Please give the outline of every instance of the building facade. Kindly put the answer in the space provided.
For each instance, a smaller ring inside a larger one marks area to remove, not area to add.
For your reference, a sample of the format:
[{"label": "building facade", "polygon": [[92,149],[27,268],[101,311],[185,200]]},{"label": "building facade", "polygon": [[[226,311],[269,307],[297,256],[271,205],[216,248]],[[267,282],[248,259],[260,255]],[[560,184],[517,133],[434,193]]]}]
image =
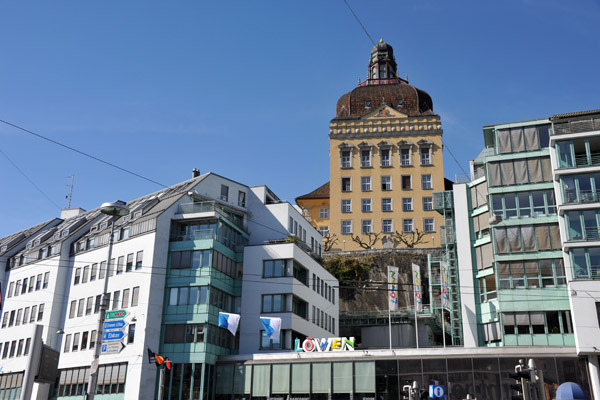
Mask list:
[{"label": "building facade", "polygon": [[[397,68],[392,47],[381,40],[371,51],[367,79],[350,92],[343,95],[337,102],[335,118],[331,121],[329,130],[330,154],[329,219],[328,229],[334,249],[353,250],[361,248],[360,241],[372,248],[381,248],[387,242],[390,246],[402,244],[401,237],[416,247],[434,247],[439,244],[439,226],[442,220],[432,207],[433,192],[444,189],[442,146],[442,130],[440,117],[434,113],[431,97],[425,92],[409,84],[407,80],[398,77]],[[307,200],[301,195],[299,205],[305,205]],[[311,208],[310,215],[315,216]]]},{"label": "building facade", "polygon": [[[6,269],[2,269],[2,318],[0,332],[0,357],[4,379],[0,388],[0,398],[69,399],[86,393],[94,349],[102,344],[97,392],[99,399],[155,398],[158,388],[157,366],[148,363],[146,351],[150,349],[169,358],[173,366],[166,375],[165,390],[170,399],[212,398],[217,357],[231,354],[291,351],[295,339],[330,334],[338,331],[337,282],[319,263],[322,237],[293,206],[280,200],[265,186],[251,187],[210,173],[126,203],[131,213],[118,217],[106,215],[99,210],[70,210],[61,217],[0,239],[0,256]],[[43,326],[40,341],[60,352],[59,372],[55,384],[34,383],[32,393],[26,392],[36,326]],[[116,331],[117,343],[98,338],[97,327],[105,279],[109,282],[105,299],[109,312],[123,312],[123,327]],[[282,318],[280,341],[267,339],[259,319],[260,315]],[[236,337],[218,324],[219,311],[241,314],[240,324]],[[111,256],[108,261],[110,232],[114,232]]]},{"label": "building facade", "polygon": [[568,348],[584,363],[586,375],[594,398],[600,397],[600,391],[596,339],[600,330],[600,323],[595,266],[598,235],[596,181],[596,139],[600,125],[600,111],[590,111],[555,115],[549,118],[483,126],[486,149],[471,163],[471,182],[455,184],[452,192],[436,193],[436,210],[448,209],[451,202],[452,218],[444,223],[445,241],[454,243],[446,252],[446,262],[455,263],[458,272],[464,345],[468,347],[561,346]]}]

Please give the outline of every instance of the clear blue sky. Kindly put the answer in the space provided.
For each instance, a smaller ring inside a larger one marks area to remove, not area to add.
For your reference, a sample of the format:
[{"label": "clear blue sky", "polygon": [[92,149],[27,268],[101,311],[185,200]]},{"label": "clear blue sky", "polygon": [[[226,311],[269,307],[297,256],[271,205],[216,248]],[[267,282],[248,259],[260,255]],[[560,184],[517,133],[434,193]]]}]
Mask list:
[{"label": "clear blue sky", "polygon": [[[371,43],[342,1],[144,1],[48,1],[3,2],[0,6],[0,118],[16,124],[168,185],[190,178],[192,168],[215,172],[249,185],[266,184],[283,199],[290,201],[328,181],[328,128],[338,97],[354,88],[359,77],[365,79]],[[447,148],[444,155],[446,177],[453,179],[483,148],[481,125],[545,117],[557,113],[600,108],[600,3],[596,0],[565,0],[449,1],[348,0],[375,41],[382,38],[393,46],[400,74],[433,97],[434,111],[441,116]],[[76,174],[72,206],[91,209],[108,200],[131,200],[161,187],[124,173],[2,124],[0,128],[0,149],[60,207],[66,207],[70,174]],[[1,153],[0,237],[60,215],[59,208],[36,190]],[[460,162],[459,167],[447,151],[448,147]]]}]

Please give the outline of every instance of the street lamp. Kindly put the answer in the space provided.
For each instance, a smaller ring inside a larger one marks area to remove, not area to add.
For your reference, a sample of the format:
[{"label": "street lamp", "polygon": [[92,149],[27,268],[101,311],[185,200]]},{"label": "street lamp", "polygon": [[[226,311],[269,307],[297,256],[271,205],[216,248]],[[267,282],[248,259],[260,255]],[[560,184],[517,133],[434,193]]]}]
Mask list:
[{"label": "street lamp", "polygon": [[102,294],[102,298],[98,323],[96,340],[94,352],[94,357],[92,362],[86,399],[93,400],[95,395],[97,385],[99,357],[101,350],[101,342],[103,334],[103,328],[106,311],[108,307],[107,300],[108,281],[109,273],[111,267],[110,262],[112,253],[114,230],[114,222],[117,217],[128,215],[130,211],[125,202],[121,201],[116,201],[101,204],[100,210],[102,213],[113,217],[111,221],[107,260],[106,265],[107,265],[104,278],[104,286]]}]

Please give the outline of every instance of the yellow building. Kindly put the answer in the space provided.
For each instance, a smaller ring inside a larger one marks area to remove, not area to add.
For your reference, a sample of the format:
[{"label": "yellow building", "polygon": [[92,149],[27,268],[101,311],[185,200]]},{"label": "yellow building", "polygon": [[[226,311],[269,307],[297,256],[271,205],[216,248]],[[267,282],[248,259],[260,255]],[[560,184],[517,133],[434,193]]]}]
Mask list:
[{"label": "yellow building", "polygon": [[[362,248],[403,247],[435,247],[440,245],[439,228],[443,221],[441,216],[433,210],[433,192],[444,190],[442,146],[442,129],[439,115],[434,114],[431,97],[425,92],[409,84],[407,80],[399,78],[392,48],[382,40],[372,48],[367,79],[350,92],[345,94],[338,100],[335,117],[330,124],[330,175],[328,232],[334,249],[353,250]],[[297,204],[306,209],[301,196]],[[311,219],[315,215],[311,208]]]},{"label": "yellow building", "polygon": [[330,183],[328,182],[309,193],[296,198],[297,204],[302,208],[303,216],[325,237],[329,237],[329,227],[330,223],[329,212],[330,214],[329,190]]}]

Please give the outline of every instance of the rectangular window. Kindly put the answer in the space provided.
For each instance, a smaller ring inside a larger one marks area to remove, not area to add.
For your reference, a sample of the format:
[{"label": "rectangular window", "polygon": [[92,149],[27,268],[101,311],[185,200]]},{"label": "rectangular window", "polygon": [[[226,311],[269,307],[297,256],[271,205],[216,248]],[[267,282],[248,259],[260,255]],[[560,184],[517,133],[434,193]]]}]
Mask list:
[{"label": "rectangular window", "polygon": [[30,320],[29,322],[31,323],[35,322],[35,321],[37,314],[37,305],[33,305],[32,308]]},{"label": "rectangular window", "polygon": [[92,311],[93,301],[93,296],[91,296],[87,298],[86,304],[86,308],[85,315],[91,315]]},{"label": "rectangular window", "polygon": [[431,197],[423,197],[423,210],[427,211],[429,210],[433,210],[433,198]]},{"label": "rectangular window", "polygon": [[274,295],[262,295],[262,313],[279,312],[286,312],[285,305],[286,307],[285,300],[285,294],[278,294]]},{"label": "rectangular window", "polygon": [[319,214],[319,218],[322,219],[328,219],[329,217],[329,209],[327,208],[320,208]]},{"label": "rectangular window", "polygon": [[71,340],[72,336],[71,334],[67,334],[65,337],[65,341],[63,353],[64,352],[66,353],[70,351],[71,345]]},{"label": "rectangular window", "polygon": [[382,221],[382,231],[385,233],[393,233],[393,220],[391,219],[385,219],[383,220]]},{"label": "rectangular window", "polygon": [[125,270],[127,271],[125,272],[131,272],[133,269],[133,265],[134,255],[135,254],[131,253],[127,255],[126,266]]},{"label": "rectangular window", "polygon": [[341,168],[351,168],[351,150],[344,150],[340,152],[341,156]]},{"label": "rectangular window", "polygon": [[119,309],[120,301],[120,296],[121,292],[119,291],[115,291],[113,297],[113,298],[112,310],[116,310]]},{"label": "rectangular window", "polygon": [[227,202],[228,200],[229,187],[226,185],[221,185],[221,190],[220,199],[223,201]]},{"label": "rectangular window", "polygon": [[88,282],[89,274],[89,264],[88,266],[84,266],[83,269],[82,281],[80,282],[84,283]]},{"label": "rectangular window", "polygon": [[14,282],[10,282],[9,288],[8,292],[7,297],[12,297],[14,289]]},{"label": "rectangular window", "polygon": [[75,333],[73,337],[73,342],[72,351],[74,352],[79,350],[80,333]]},{"label": "rectangular window", "polygon": [[351,178],[349,177],[342,177],[341,180],[341,191],[344,192],[350,192],[352,191],[351,186]]},{"label": "rectangular window", "polygon": [[38,308],[37,322],[42,321],[43,317],[44,308],[44,304],[40,304]]},{"label": "rectangular window", "polygon": [[129,301],[130,293],[130,289],[124,289],[123,291],[122,308],[126,308],[129,307]]},{"label": "rectangular window", "polygon": [[412,189],[411,176],[409,175],[402,175],[401,178],[401,184],[402,190],[410,190]]},{"label": "rectangular window", "polygon": [[242,191],[239,191],[238,194],[238,206],[241,207],[245,207],[246,205],[246,192]]},{"label": "rectangular window", "polygon": [[18,309],[15,324],[15,326],[19,326],[20,325],[22,321],[22,317],[23,309]]},{"label": "rectangular window", "polygon": [[371,199],[362,199],[361,204],[362,212],[372,212],[372,203]]},{"label": "rectangular window", "polygon": [[400,151],[400,155],[401,165],[404,166],[410,166],[411,164],[411,159],[410,154],[411,156],[410,148],[401,148]]},{"label": "rectangular window", "polygon": [[116,274],[119,275],[123,273],[123,270],[125,259],[124,255],[117,258],[119,259],[118,260],[117,265]]},{"label": "rectangular window", "polygon": [[94,314],[96,314],[99,312],[101,305],[101,303],[102,295],[98,295],[95,297],[94,310]]},{"label": "rectangular window", "polygon": [[371,177],[367,176],[368,177],[361,177],[361,189],[363,192],[367,191],[371,191]]},{"label": "rectangular window", "polygon": [[352,234],[352,221],[350,220],[343,220],[341,221],[342,227],[342,234]]},{"label": "rectangular window", "polygon": [[30,308],[28,307],[27,306],[24,310],[23,320],[23,324],[27,324],[30,318]]},{"label": "rectangular window", "polygon": [[77,318],[83,316],[84,312],[85,303],[85,299],[79,299],[78,304]]},{"label": "rectangular window", "polygon": [[144,251],[138,251],[136,255],[136,262],[135,269],[138,270],[142,268],[143,252]]},{"label": "rectangular window", "polygon": [[348,213],[352,212],[351,205],[351,200],[349,199],[342,199],[342,203],[341,207],[342,213]]},{"label": "rectangular window", "polygon": [[35,276],[31,276],[33,277],[30,277],[29,282],[28,292],[32,292],[34,288],[35,280]]},{"label": "rectangular window", "polygon": [[286,276],[286,263],[287,265],[285,258],[280,260],[263,260],[263,277],[269,278],[274,277],[281,277]]},{"label": "rectangular window", "polygon": [[413,211],[413,205],[412,198],[403,198],[403,211]]},{"label": "rectangular window", "polygon": [[392,190],[391,176],[381,176],[381,190],[384,191],[388,191]]},{"label": "rectangular window", "polygon": [[134,287],[132,291],[132,295],[131,304],[132,307],[137,306],[138,306],[139,292],[140,287]]},{"label": "rectangular window", "polygon": [[432,178],[431,174],[426,174],[422,175],[422,189],[432,189]]},{"label": "rectangular window", "polygon": [[362,233],[372,233],[372,220],[362,220]]},{"label": "rectangular window", "polygon": [[390,167],[391,165],[391,150],[389,149],[381,149],[380,152],[380,166],[383,167]]},{"label": "rectangular window", "polygon": [[429,146],[425,147],[421,147],[420,150],[421,165],[432,165],[431,152],[431,148],[432,147]]},{"label": "rectangular window", "polygon": [[135,333],[136,324],[129,324],[128,326],[127,343],[130,344],[134,343]]},{"label": "rectangular window", "polygon": [[425,218],[424,221],[424,231],[427,232],[434,232],[435,230],[434,222],[434,218]]},{"label": "rectangular window", "polygon": [[319,226],[319,233],[324,237],[329,237],[329,227],[327,226]]},{"label": "rectangular window", "polygon": [[81,277],[81,268],[76,268],[75,273],[74,281],[73,285],[78,285],[80,283]]},{"label": "rectangular window", "polygon": [[81,350],[83,350],[87,349],[88,341],[89,337],[89,333],[90,332],[86,331],[82,333],[81,346]]},{"label": "rectangular window", "polygon": [[371,150],[369,149],[364,149],[360,151],[361,157],[361,167],[364,168],[371,167]]},{"label": "rectangular window", "polygon": [[99,264],[95,263],[91,265],[90,281],[94,281],[97,279],[98,265]]},{"label": "rectangular window", "polygon": [[413,230],[413,219],[403,219],[403,232],[412,232]]},{"label": "rectangular window", "polygon": [[392,210],[392,199],[390,198],[382,198],[382,211],[385,212],[391,212]]},{"label": "rectangular window", "polygon": [[99,279],[104,279],[106,275],[107,265],[106,266],[106,261],[102,261],[100,264],[99,275]]}]

